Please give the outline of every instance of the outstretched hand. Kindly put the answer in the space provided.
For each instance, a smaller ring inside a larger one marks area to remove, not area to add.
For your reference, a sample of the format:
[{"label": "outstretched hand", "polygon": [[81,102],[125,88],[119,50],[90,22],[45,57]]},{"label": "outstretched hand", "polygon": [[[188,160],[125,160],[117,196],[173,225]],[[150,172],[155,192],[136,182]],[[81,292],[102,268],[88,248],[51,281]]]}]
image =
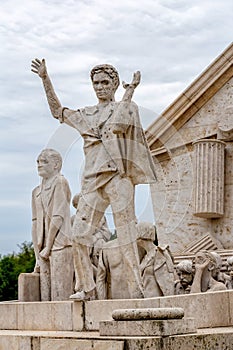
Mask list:
[{"label": "outstretched hand", "polygon": [[36,59],[32,60],[31,69],[31,71],[37,74],[41,78],[45,78],[47,75],[47,70],[46,66],[45,59],[39,60],[38,58],[34,58]]}]

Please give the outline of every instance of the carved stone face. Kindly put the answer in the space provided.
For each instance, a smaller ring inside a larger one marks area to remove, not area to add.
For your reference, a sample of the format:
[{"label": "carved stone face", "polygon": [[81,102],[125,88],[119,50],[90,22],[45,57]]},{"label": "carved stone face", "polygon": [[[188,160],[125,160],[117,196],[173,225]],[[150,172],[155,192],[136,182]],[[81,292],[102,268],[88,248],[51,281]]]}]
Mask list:
[{"label": "carved stone face", "polygon": [[202,252],[198,252],[200,253],[196,254],[195,259],[195,264],[200,265],[201,265],[206,262],[211,260],[206,255],[206,254]]},{"label": "carved stone face", "polygon": [[183,270],[178,269],[177,272],[178,277],[181,284],[181,285],[185,288],[192,283],[193,277],[192,273],[189,273]]},{"label": "carved stone face", "polygon": [[40,176],[45,179],[47,179],[55,175],[57,167],[56,162],[51,158],[47,156],[45,155],[47,154],[40,154],[37,160],[37,167],[39,176]]},{"label": "carved stone face", "polygon": [[93,77],[93,87],[95,91],[96,95],[99,100],[99,102],[109,102],[115,99],[114,98],[115,89],[113,81],[109,76],[109,75],[103,72],[99,72],[101,73],[96,73]]},{"label": "carved stone face", "polygon": [[233,262],[231,263],[228,262],[228,264],[227,269],[231,278],[233,278]]}]

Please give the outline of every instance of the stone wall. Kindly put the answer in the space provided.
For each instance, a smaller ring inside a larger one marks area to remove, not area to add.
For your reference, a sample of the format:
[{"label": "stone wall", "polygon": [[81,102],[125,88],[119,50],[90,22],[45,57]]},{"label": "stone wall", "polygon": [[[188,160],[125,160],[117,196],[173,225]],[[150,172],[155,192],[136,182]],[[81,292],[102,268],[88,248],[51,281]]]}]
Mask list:
[{"label": "stone wall", "polygon": [[229,119],[229,111],[233,110],[233,77],[229,82],[224,85],[183,127],[176,132],[165,145],[167,152],[163,157],[159,156],[155,158],[158,179],[157,183],[151,186],[152,198],[158,238],[160,244],[169,244],[172,251],[177,253],[184,250],[191,242],[201,238],[204,234],[209,233],[220,242],[223,248],[228,249],[233,249],[232,231],[233,223],[232,209],[233,205],[233,164],[232,160],[233,154],[233,142],[226,142],[225,159],[225,177],[224,200],[224,214],[222,218],[216,219],[195,217],[193,204],[194,200],[194,161],[193,142],[202,138],[217,138],[218,125],[224,118]]}]

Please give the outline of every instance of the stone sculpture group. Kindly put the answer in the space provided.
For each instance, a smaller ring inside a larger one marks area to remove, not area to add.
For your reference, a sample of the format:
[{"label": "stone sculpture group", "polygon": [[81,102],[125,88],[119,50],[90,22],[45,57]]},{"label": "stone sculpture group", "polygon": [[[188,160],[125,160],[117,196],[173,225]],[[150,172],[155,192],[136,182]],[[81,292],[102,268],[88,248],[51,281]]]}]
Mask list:
[{"label": "stone sculpture group", "polygon": [[[67,180],[61,175],[62,157],[55,149],[44,149],[37,158],[38,173],[42,179],[41,184],[34,189],[32,195],[32,236],[36,260],[35,273],[40,273],[40,288],[41,300],[65,300],[69,298],[78,300],[144,298],[176,294],[184,294],[229,289],[233,288],[233,257],[228,261],[229,275],[221,272],[221,257],[214,252],[202,251],[195,256],[195,268],[192,261],[187,260],[179,262],[175,271],[173,259],[168,246],[155,245],[156,231],[153,223],[138,223],[135,213],[134,202],[135,185],[155,182],[156,178],[153,160],[140,122],[138,108],[132,100],[133,93],[140,81],[140,73],[136,71],[130,84],[123,83],[125,94],[120,102],[116,102],[114,97],[119,84],[119,74],[113,66],[106,64],[96,66],[91,71],[92,84],[98,100],[98,105],[74,110],[62,106],[54,90],[46,68],[45,60],[34,59],[32,63],[32,69],[42,80],[50,109],[53,117],[77,130],[84,139],[85,166],[82,179],[81,193],[72,198],[76,213],[71,219],[70,214],[71,194]],[[107,206],[111,204],[117,237],[111,241],[111,234],[107,226],[104,214]]]}]

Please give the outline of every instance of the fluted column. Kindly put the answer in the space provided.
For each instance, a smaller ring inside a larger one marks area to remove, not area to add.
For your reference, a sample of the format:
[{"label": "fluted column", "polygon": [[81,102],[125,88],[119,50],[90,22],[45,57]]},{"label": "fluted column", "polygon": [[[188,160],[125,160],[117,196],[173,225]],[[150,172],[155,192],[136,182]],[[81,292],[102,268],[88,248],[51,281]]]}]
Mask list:
[{"label": "fluted column", "polygon": [[224,158],[225,143],[216,139],[203,139],[193,143],[194,147],[195,161],[194,184],[194,215],[206,218],[218,218],[223,216],[224,212]]}]

